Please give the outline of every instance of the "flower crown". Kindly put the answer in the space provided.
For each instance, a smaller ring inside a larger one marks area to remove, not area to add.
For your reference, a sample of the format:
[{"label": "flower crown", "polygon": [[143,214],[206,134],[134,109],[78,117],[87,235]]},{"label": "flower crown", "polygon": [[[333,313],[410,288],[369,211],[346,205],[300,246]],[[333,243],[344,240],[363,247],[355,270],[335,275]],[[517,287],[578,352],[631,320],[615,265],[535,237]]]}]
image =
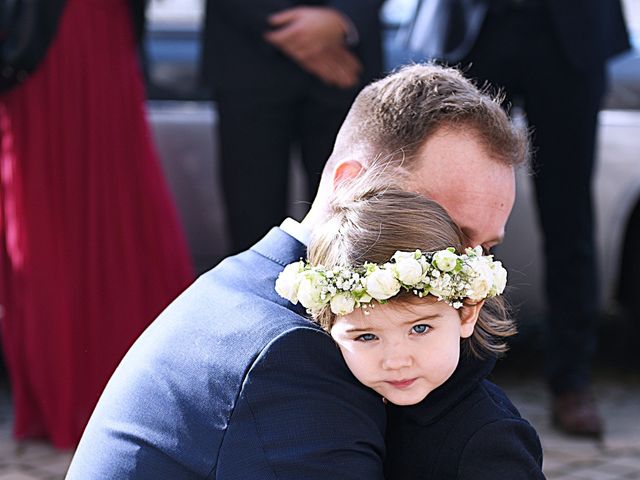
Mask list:
[{"label": "flower crown", "polygon": [[483,255],[481,247],[468,248],[460,255],[451,247],[440,251],[423,253],[419,250],[412,252],[397,251],[390,261],[381,265],[367,262],[360,267],[341,267],[327,268],[321,265],[313,266],[301,260],[286,266],[277,279],[275,289],[279,295],[295,304],[299,301],[311,315],[318,313],[329,304],[332,313],[339,315],[350,314],[355,308],[369,306],[374,299],[382,304],[405,289],[420,297],[430,294],[457,309],[463,306],[463,299],[469,299],[475,302],[499,295],[505,290],[507,273],[500,261],[494,261],[492,255]]}]

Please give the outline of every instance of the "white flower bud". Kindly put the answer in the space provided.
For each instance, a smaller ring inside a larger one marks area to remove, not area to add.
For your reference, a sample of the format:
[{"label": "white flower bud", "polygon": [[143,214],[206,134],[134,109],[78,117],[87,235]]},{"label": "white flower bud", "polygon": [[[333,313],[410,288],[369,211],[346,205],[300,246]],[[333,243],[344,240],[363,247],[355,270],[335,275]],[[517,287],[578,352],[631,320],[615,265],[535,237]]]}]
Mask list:
[{"label": "white flower bud", "polygon": [[474,257],[474,256],[478,257],[482,257],[484,252],[483,251],[482,246],[477,245],[479,246],[472,248],[469,247],[465,249],[465,253],[470,257]]},{"label": "white flower bud", "polygon": [[365,293],[359,299],[359,301],[361,304],[365,304],[370,302],[373,300],[371,296]]},{"label": "white flower bud", "polygon": [[335,314],[340,315],[345,315],[350,313],[354,311],[355,305],[355,300],[352,295],[347,294],[343,293],[339,293],[331,299],[330,304],[331,311]]},{"label": "white flower bud", "polygon": [[494,292],[491,292],[495,295],[499,295],[503,293],[506,286],[507,278],[507,272],[500,261],[496,261],[491,265],[494,277]]},{"label": "white flower bud", "polygon": [[376,269],[366,277],[366,289],[368,294],[376,300],[385,300],[395,295],[399,292],[401,286],[399,282],[395,277],[393,273],[390,269]]},{"label": "white flower bud", "polygon": [[490,266],[482,259],[478,258],[468,261],[469,265],[473,268],[474,274],[469,280],[470,286],[470,290],[468,298],[473,301],[479,301],[487,298],[494,284],[494,274]]},{"label": "white flower bud", "polygon": [[416,284],[421,280],[423,272],[421,265],[413,253],[396,252],[392,259],[395,259],[395,263],[392,268],[397,278],[405,285],[412,286]]},{"label": "white flower bud", "polygon": [[440,271],[445,272],[449,272],[453,270],[456,266],[458,257],[455,253],[448,250],[442,250],[437,252],[433,256],[433,263]]},{"label": "white flower bud", "polygon": [[276,281],[275,288],[276,292],[282,297],[288,300],[294,304],[297,304],[298,300],[298,290],[301,278],[299,274],[304,267],[304,262],[300,261],[287,265],[285,268],[279,275]]},{"label": "white flower bud", "polygon": [[298,290],[298,299],[304,307],[313,311],[320,310],[326,302],[323,299],[322,290],[322,286],[318,284],[317,277],[304,277],[300,282]]}]

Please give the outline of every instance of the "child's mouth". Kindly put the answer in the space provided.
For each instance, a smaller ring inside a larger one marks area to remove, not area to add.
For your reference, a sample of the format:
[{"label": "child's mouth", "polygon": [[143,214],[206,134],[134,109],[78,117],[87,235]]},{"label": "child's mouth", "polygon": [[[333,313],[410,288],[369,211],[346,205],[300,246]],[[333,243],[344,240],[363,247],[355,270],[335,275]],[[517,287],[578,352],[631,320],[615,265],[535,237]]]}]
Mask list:
[{"label": "child's mouth", "polygon": [[396,388],[403,389],[410,387],[415,381],[416,380],[414,377],[413,379],[409,379],[397,381],[387,381],[390,385]]}]

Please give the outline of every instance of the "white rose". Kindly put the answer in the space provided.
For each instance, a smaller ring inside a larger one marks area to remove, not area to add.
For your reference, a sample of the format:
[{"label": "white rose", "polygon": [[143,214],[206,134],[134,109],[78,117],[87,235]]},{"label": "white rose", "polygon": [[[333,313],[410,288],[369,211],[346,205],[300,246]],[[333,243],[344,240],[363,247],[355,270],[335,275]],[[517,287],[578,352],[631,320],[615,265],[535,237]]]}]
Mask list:
[{"label": "white rose", "polygon": [[397,278],[405,285],[412,286],[416,284],[421,280],[423,272],[421,265],[413,253],[401,252],[396,252],[393,258],[395,262],[392,267]]},{"label": "white rose", "polygon": [[399,282],[395,277],[393,273],[390,269],[376,269],[366,277],[366,289],[368,294],[376,300],[385,300],[395,295],[399,292],[401,286]]},{"label": "white rose", "polygon": [[288,300],[294,304],[297,304],[298,300],[298,290],[301,278],[299,274],[304,269],[304,262],[300,261],[287,265],[285,268],[279,275],[275,284],[275,290],[280,296]]},{"label": "white rose", "polygon": [[503,293],[506,286],[507,278],[507,272],[500,261],[495,261],[492,265],[493,277],[495,293],[493,294],[498,295]]},{"label": "white rose", "polygon": [[318,279],[312,276],[312,277],[306,276],[300,282],[298,290],[298,299],[304,307],[313,311],[320,310],[324,305],[327,302],[321,298],[322,290],[322,286],[318,284]]},{"label": "white rose", "polygon": [[469,262],[470,266],[472,266],[474,273],[469,280],[470,286],[470,290],[468,298],[473,301],[479,301],[485,299],[488,295],[492,288],[494,283],[494,274],[488,263],[479,259],[475,259]]},{"label": "white rose", "polygon": [[448,250],[442,250],[435,253],[433,257],[433,263],[440,271],[445,272],[450,272],[456,267],[457,263],[458,256],[454,253]]},{"label": "white rose", "polygon": [[330,304],[331,311],[335,314],[340,315],[345,315],[350,313],[354,311],[355,305],[355,300],[352,295],[344,293],[339,293],[331,299]]}]

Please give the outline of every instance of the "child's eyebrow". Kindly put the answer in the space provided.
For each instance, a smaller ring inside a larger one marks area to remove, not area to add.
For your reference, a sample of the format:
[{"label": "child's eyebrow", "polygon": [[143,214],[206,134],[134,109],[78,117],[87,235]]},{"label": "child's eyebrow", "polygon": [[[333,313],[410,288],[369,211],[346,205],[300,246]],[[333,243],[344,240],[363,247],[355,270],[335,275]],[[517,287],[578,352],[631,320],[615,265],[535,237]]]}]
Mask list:
[{"label": "child's eyebrow", "polygon": [[[430,315],[427,315],[411,319],[402,323],[402,325],[412,325],[418,322],[427,321],[431,321],[441,319],[442,315],[438,313]],[[353,333],[374,332],[379,329],[373,327],[354,327],[346,329],[344,333]]]},{"label": "child's eyebrow", "polygon": [[355,328],[350,328],[345,330],[345,333],[351,333],[370,332],[375,331],[376,329],[372,327],[370,328],[359,328],[353,327]]},{"label": "child's eyebrow", "polygon": [[416,318],[411,319],[405,322],[404,321],[404,325],[411,325],[418,322],[425,321],[437,320],[437,319],[441,318],[441,314],[437,313],[432,315],[427,315]]}]

